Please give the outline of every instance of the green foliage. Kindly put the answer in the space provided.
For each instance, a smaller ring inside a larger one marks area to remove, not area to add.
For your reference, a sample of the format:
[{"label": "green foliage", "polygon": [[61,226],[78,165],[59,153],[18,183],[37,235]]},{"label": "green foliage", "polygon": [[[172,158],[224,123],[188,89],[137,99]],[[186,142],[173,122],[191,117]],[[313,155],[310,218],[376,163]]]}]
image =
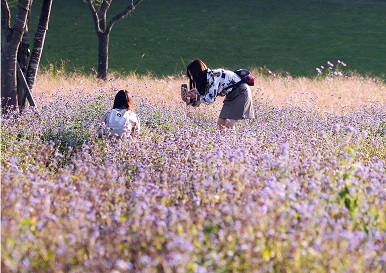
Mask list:
[{"label": "green foliage", "polygon": [[[349,188],[350,187],[346,186],[339,192],[339,196],[340,198],[343,202],[345,206],[351,214],[352,213],[358,208],[358,196],[351,196],[350,193]],[[343,178],[345,181],[345,174]],[[346,178],[347,180],[347,177]]]},{"label": "green foliage", "polygon": [[380,136],[384,138],[386,138],[386,121],[385,121],[381,123],[375,133],[375,134]]},{"label": "green foliage", "polygon": [[[281,74],[286,71],[295,76],[317,76],[315,69],[328,60],[335,63],[338,59],[347,63],[346,70],[383,77],[386,72],[384,66],[386,62],[386,37],[384,33],[386,6],[375,1],[365,4],[342,1],[316,1],[300,0],[280,1],[262,0],[264,1],[245,0],[241,3],[231,0],[221,2],[200,0],[196,1],[178,0],[148,1],[141,3],[131,16],[117,23],[114,27],[111,34],[109,56],[109,70],[129,74],[133,72],[141,74],[167,75],[185,73],[186,64],[195,58],[203,58],[210,67],[226,67],[232,69],[241,67],[252,68],[269,67],[272,72]],[[67,0],[54,3],[41,64],[45,68],[65,60],[69,71],[88,71],[93,67],[97,67],[97,40],[90,12],[85,2],[77,0]],[[126,1],[113,1],[108,14],[110,18],[126,5]],[[34,5],[33,15],[39,13],[38,5]],[[32,16],[36,21],[38,16]],[[37,25],[35,20],[32,25]]]},{"label": "green foliage", "polygon": [[54,131],[49,129],[43,134],[42,139],[44,141],[53,141],[58,149],[59,153],[65,153],[73,150],[69,148],[76,148],[81,146],[88,138],[88,133],[84,134],[85,132],[76,127],[73,128]]},{"label": "green foliage", "polygon": [[155,131],[162,132],[168,134],[174,134],[177,130],[177,125],[179,121],[175,119],[177,118],[167,111],[166,111],[159,109],[149,108],[147,109],[145,108],[140,111],[144,111],[144,113],[147,117],[145,123],[144,122],[145,127],[144,128],[148,127],[150,129]]},{"label": "green foliage", "polygon": [[[57,62],[53,63],[49,63],[47,67],[47,71],[52,75],[54,76],[58,76],[60,74],[64,74],[69,73],[69,71],[67,67],[66,61],[62,60],[61,59],[59,65]],[[41,69],[44,71],[45,69],[46,68]]]}]

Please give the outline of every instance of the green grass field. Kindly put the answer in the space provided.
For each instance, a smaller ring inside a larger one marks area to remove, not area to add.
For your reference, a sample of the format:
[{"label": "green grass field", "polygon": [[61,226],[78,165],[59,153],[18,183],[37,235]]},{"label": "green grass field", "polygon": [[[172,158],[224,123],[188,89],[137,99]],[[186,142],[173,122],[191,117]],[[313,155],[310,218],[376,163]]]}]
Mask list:
[{"label": "green grass field", "polygon": [[[125,74],[134,72],[140,74],[149,72],[155,75],[171,75],[181,73],[189,61],[195,58],[202,58],[211,68],[224,67],[232,69],[241,67],[252,68],[266,67],[275,72],[280,73],[287,71],[295,76],[313,76],[317,74],[315,68],[322,65],[326,66],[327,61],[334,63],[341,60],[348,64],[346,69],[365,75],[384,77],[386,73],[386,1],[374,1],[370,3],[337,3],[343,1],[269,0],[218,1],[188,0],[145,0],[127,19],[118,22],[112,30],[109,53],[109,70]],[[46,69],[90,72],[90,67],[96,67],[97,59],[97,40],[91,14],[86,3],[80,0],[69,0],[65,1],[54,1],[49,30],[47,34],[41,65]],[[109,12],[111,18],[126,1],[115,0]],[[34,1],[33,18],[37,20],[40,9],[38,1]]]}]

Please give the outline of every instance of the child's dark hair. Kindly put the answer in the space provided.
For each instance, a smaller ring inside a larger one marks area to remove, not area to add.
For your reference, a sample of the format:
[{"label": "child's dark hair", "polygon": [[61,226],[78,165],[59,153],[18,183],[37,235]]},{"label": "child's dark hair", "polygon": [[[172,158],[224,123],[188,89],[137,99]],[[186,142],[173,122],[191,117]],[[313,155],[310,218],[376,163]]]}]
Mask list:
[{"label": "child's dark hair", "polygon": [[207,77],[207,72],[208,68],[202,60],[196,59],[190,63],[187,67],[187,75],[189,79],[189,85],[190,89],[195,88],[196,88],[201,95],[205,95],[206,91]]},{"label": "child's dark hair", "polygon": [[133,102],[132,97],[127,90],[119,90],[115,96],[113,107],[114,108],[125,107],[130,110],[133,111],[134,111],[133,106]]}]

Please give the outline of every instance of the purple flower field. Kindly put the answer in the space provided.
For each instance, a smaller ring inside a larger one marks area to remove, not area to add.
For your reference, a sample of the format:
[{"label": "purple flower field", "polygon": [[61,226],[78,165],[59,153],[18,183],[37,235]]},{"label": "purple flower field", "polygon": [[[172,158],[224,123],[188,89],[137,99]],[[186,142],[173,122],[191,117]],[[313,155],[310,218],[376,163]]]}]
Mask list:
[{"label": "purple flower field", "polygon": [[[82,76],[71,78],[41,75],[35,95],[39,111],[26,110],[23,115],[2,115],[1,132],[1,260],[2,272],[251,272],[386,272],[386,87],[385,82],[357,77],[340,79],[289,79],[285,77],[258,76],[253,91],[256,115],[255,120],[239,122],[235,130],[222,135],[216,130],[216,122],[222,102],[221,97],[214,105],[188,109],[180,100],[179,87],[183,79],[154,79],[150,77],[113,78],[109,83]],[[141,121],[141,136],[124,143],[97,139],[96,129],[100,118],[112,105],[115,87],[132,91],[136,111]]]}]

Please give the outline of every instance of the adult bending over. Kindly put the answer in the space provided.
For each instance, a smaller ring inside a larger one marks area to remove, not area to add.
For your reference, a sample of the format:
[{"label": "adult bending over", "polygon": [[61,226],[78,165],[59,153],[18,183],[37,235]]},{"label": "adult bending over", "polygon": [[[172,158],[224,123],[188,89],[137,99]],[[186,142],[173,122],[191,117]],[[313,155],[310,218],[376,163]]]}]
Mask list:
[{"label": "adult bending over", "polygon": [[202,60],[196,59],[187,66],[187,75],[189,79],[189,90],[186,96],[192,99],[197,99],[200,103],[209,104],[213,103],[216,100],[217,96],[225,96],[220,114],[217,123],[218,127],[222,130],[226,128],[233,128],[238,120],[254,118],[254,112],[251,89],[235,72],[219,68],[213,70],[209,69],[205,63]]}]

